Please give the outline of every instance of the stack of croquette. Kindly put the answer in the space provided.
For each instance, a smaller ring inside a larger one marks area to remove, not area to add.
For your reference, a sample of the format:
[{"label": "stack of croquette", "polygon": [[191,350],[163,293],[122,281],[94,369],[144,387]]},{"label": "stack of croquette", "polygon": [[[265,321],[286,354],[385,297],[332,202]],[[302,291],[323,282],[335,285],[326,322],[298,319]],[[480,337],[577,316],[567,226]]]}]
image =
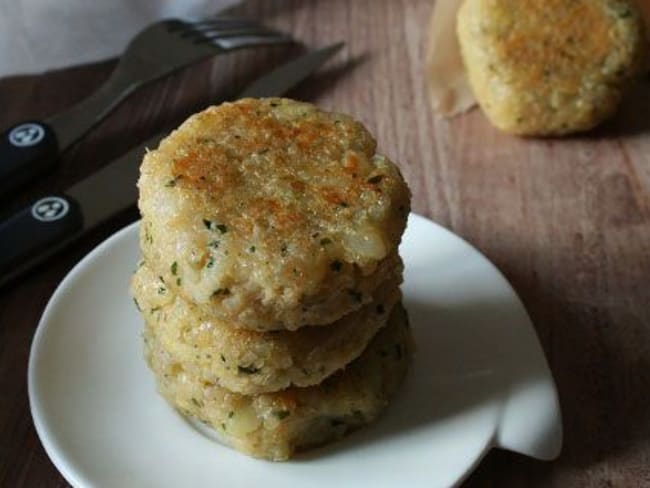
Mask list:
[{"label": "stack of croquette", "polygon": [[376,143],[367,130],[350,116],[322,111],[312,105],[285,99],[246,99],[213,107],[191,117],[144,157],[140,176],[141,246],[143,259],[132,280],[132,294],[145,320],[145,356],[164,398],[182,413],[210,425],[225,443],[256,457],[285,461],[295,452],[336,439],[376,418],[403,379],[413,347],[400,293],[403,265],[397,251],[410,208],[410,192],[395,164],[375,152]]}]

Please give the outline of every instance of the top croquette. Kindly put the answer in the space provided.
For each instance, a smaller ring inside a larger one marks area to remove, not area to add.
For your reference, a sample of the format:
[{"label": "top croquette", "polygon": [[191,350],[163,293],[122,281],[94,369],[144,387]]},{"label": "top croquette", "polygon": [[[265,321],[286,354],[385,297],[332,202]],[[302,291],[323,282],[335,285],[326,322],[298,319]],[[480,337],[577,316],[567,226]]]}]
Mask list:
[{"label": "top croquette", "polygon": [[285,99],[247,99],[210,108],[191,117],[144,158],[141,170],[139,206],[143,217],[141,245],[146,261],[172,289],[233,325],[262,330],[288,329],[330,323],[368,302],[381,277],[400,261],[395,257],[410,207],[410,193],[397,167],[386,158],[375,153],[376,143],[362,124],[345,115],[322,111],[312,105]]}]

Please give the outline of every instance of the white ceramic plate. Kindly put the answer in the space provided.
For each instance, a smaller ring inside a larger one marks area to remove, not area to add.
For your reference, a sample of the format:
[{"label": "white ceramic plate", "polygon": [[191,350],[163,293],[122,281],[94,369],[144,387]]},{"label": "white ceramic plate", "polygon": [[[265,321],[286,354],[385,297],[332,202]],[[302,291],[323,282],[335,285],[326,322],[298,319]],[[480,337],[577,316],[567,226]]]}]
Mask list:
[{"label": "white ceramic plate", "polygon": [[66,479],[76,487],[246,487],[259,486],[344,487],[447,487],[459,483],[491,447],[501,447],[543,459],[555,458],[561,447],[561,423],[555,388],[532,325],[519,299],[501,274],[476,250],[452,233],[421,217],[412,215],[400,250],[406,265],[404,295],[419,349],[404,386],[379,421],[339,442],[281,464],[252,459],[210,440],[168,406],[156,393],[154,383],[141,356],[141,322],[128,292],[129,277],[139,259],[137,223],[127,227],[101,244],[75,267],[57,289],[46,308],[33,341],[28,374],[30,403],[35,426],[47,453]]}]

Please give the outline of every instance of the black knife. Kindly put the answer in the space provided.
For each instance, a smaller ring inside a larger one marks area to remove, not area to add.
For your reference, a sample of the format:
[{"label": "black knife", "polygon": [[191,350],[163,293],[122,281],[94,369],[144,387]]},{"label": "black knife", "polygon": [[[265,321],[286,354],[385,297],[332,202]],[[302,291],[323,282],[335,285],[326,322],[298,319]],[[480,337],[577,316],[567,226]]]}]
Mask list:
[{"label": "black knife", "polygon": [[[0,223],[0,288],[113,216],[135,204],[138,194],[136,184],[139,174],[139,167],[146,148],[155,148],[166,133],[155,136],[121,156],[102,169],[61,193],[45,196]],[[342,47],[344,43],[338,43],[305,54],[275,69],[249,85],[237,98],[280,96],[314,72]]]}]

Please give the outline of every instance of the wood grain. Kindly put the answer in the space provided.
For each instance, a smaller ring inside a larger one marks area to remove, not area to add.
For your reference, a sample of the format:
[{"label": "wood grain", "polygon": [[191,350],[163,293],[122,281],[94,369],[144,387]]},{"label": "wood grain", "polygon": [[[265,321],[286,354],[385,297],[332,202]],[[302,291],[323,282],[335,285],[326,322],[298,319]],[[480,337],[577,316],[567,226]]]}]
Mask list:
[{"label": "wood grain", "polygon": [[[436,118],[429,109],[424,80],[425,33],[432,0],[358,0],[268,1],[249,1],[235,10],[289,31],[311,47],[342,39],[348,42],[344,52],[322,74],[297,88],[290,95],[357,115],[376,135],[382,151],[399,163],[414,193],[414,210],[430,217],[467,239],[495,262],[519,292],[532,317],[558,384],[565,423],[565,446],[560,459],[544,464],[506,452],[491,452],[465,483],[469,487],[635,487],[650,486],[650,103],[648,79],[639,85],[614,121],[590,135],[563,139],[534,140],[509,137],[491,128],[478,110],[449,121]],[[29,413],[25,378],[30,341],[45,303],[62,277],[91,247],[137,216],[133,210],[118,217],[0,296],[0,487],[53,487],[68,486],[47,458],[35,434]],[[243,85],[245,80],[281,59],[288,51],[278,48],[252,53],[242,53],[204,62],[139,92],[82,142],[66,154],[61,169],[10,204],[3,203],[3,212],[45,191],[61,189],[87,175],[144,138]],[[40,75],[0,80],[0,128],[29,117],[41,117],[59,111],[90,93],[111,72],[112,61]]]}]

